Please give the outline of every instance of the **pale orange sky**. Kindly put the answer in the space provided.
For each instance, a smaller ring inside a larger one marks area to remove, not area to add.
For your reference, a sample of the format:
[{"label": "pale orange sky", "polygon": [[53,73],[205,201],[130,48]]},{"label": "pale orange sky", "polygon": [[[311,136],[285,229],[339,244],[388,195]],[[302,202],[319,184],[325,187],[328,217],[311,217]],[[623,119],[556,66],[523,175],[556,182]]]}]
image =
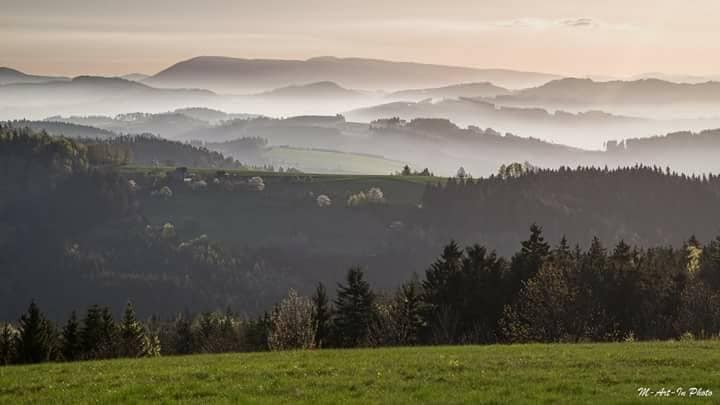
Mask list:
[{"label": "pale orange sky", "polygon": [[366,57],[491,68],[495,67],[579,75],[626,76],[646,72],[680,73],[701,75],[720,74],[720,2],[713,0],[672,1],[666,0],[448,0],[442,1],[390,0],[273,0],[255,1],[211,0],[128,0],[124,1],[34,0],[0,0],[0,64],[36,74],[90,74],[113,75],[135,72],[154,73],[180,60],[201,55],[218,55],[238,57],[303,59],[322,55]]}]

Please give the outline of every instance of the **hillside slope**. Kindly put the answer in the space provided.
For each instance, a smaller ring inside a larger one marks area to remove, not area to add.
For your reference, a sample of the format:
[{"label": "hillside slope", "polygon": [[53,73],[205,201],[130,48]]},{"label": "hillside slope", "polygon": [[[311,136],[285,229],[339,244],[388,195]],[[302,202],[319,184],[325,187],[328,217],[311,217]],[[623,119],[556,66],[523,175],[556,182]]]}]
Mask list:
[{"label": "hillside slope", "polygon": [[[673,389],[672,394],[661,403],[706,402],[709,398],[691,397],[691,387],[709,389],[720,386],[720,376],[715,370],[720,357],[720,342],[708,342],[623,343],[619,344],[473,346],[311,351],[189,356],[134,360],[100,361],[0,368],[0,402],[83,403],[95,402],[106,403],[130,402],[137,403],[179,402],[186,403],[310,403],[315,404],[348,403],[508,403],[527,404],[572,402],[576,404],[653,402],[653,398],[639,397],[638,388],[647,387],[655,392],[664,387]],[[678,398],[675,393],[679,386],[686,392],[686,397]]]}]

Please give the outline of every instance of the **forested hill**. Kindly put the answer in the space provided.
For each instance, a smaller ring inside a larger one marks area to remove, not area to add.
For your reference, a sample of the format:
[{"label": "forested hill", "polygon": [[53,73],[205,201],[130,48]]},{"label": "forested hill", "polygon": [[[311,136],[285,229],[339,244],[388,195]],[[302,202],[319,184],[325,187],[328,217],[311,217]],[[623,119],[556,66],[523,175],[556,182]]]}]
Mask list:
[{"label": "forested hill", "polygon": [[645,162],[664,167],[669,166],[676,170],[688,173],[704,173],[711,172],[716,173],[720,171],[720,161],[717,157],[720,150],[720,129],[711,129],[698,132],[684,131],[669,133],[665,135],[642,138],[631,138],[620,141],[609,141],[606,146],[606,160],[610,163],[633,162]]},{"label": "forested hill", "polygon": [[422,212],[418,216],[418,222],[437,230],[447,237],[483,242],[504,252],[508,246],[516,246],[521,240],[528,223],[542,224],[549,239],[558,240],[564,235],[572,240],[587,244],[595,236],[610,243],[623,239],[629,243],[647,246],[653,245],[678,244],[693,234],[702,239],[713,238],[720,230],[720,178],[716,175],[693,177],[668,172],[665,168],[636,166],[614,170],[591,168],[548,170],[533,170],[520,174],[465,181],[452,180],[443,185],[428,187],[424,196]]},{"label": "forested hill", "polygon": [[96,127],[92,126],[72,123],[68,122],[52,121],[38,121],[21,120],[9,122],[8,125],[18,128],[26,127],[36,131],[45,131],[51,135],[73,138],[102,139],[108,139],[117,135],[114,132]]},{"label": "forested hill", "polygon": [[509,165],[497,176],[476,180],[447,180],[425,176],[322,176],[293,173],[266,175],[242,171],[117,168],[111,164],[94,167],[93,146],[30,131],[4,128],[0,128],[0,269],[4,277],[0,287],[0,318],[15,317],[34,298],[55,317],[65,316],[70,309],[101,303],[118,310],[131,298],[141,309],[167,317],[187,306],[196,311],[231,308],[245,314],[259,314],[293,288],[307,294],[319,280],[334,287],[350,265],[362,266],[377,289],[391,289],[415,273],[421,274],[450,239],[466,244],[477,242],[507,258],[518,250],[532,222],[544,227],[546,240],[556,244],[563,235],[587,248],[595,235],[607,246],[615,246],[621,239],[638,248],[669,245],[679,247],[694,234],[704,244],[720,235],[720,177],[690,177],[673,174],[659,168],[635,167],[613,170],[591,168],[547,170]]},{"label": "forested hill", "polygon": [[204,147],[168,140],[150,135],[123,135],[105,141],[91,140],[80,140],[88,147],[88,156],[92,163],[132,164],[146,166],[184,166],[196,168],[211,168],[234,169],[243,167],[241,163],[218,152],[211,151]]}]

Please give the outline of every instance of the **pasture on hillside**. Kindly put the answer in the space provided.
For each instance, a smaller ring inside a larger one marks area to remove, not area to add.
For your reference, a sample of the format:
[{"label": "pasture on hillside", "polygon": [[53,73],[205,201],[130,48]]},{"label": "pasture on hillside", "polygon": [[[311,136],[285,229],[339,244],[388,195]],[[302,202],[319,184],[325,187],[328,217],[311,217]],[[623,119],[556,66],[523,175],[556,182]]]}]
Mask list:
[{"label": "pasture on hillside", "polygon": [[0,403],[311,403],[315,404],[346,403],[524,403],[528,404],[553,403],[595,404],[630,403],[713,403],[720,394],[720,341],[683,341],[677,342],[583,344],[552,344],[386,348],[382,349],[329,350],[207,355],[0,367]]}]

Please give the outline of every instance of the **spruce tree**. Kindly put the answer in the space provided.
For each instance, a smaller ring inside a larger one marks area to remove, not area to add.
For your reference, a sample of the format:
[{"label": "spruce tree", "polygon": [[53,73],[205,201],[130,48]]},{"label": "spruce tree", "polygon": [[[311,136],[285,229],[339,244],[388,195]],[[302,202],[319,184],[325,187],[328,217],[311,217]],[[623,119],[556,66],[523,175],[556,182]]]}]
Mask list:
[{"label": "spruce tree", "polygon": [[53,350],[52,345],[53,338],[51,328],[48,321],[33,300],[30,305],[26,314],[22,315],[19,321],[18,328],[19,332],[15,338],[15,344],[17,355],[18,363],[37,363],[49,361]]},{"label": "spruce tree", "polygon": [[216,318],[212,312],[205,312],[200,316],[199,325],[197,336],[199,346],[203,352],[208,353],[218,352],[219,346],[217,341],[218,323]]},{"label": "spruce tree", "polygon": [[128,301],[119,328],[119,333],[121,340],[121,355],[128,357],[139,357],[145,355],[145,340],[146,340],[144,328],[136,318],[135,311],[132,302]]},{"label": "spruce tree", "polygon": [[112,358],[117,356],[118,348],[117,331],[117,327],[109,307],[104,307],[101,312],[100,336],[101,340],[101,358]]},{"label": "spruce tree", "polygon": [[193,352],[193,341],[192,320],[189,314],[185,313],[179,315],[175,322],[175,332],[174,349],[176,354],[189,354]]},{"label": "spruce tree", "polygon": [[401,336],[397,336],[397,343],[405,345],[410,345],[419,343],[420,333],[424,325],[421,309],[422,303],[422,297],[420,284],[415,277],[414,279],[402,285],[396,294],[394,301],[394,306],[397,312],[397,321],[396,330],[401,331]]},{"label": "spruce tree", "polygon": [[338,291],[335,303],[336,310],[335,327],[340,345],[347,347],[352,347],[361,346],[367,344],[368,337],[371,323],[373,319],[373,305],[375,298],[369,284],[364,278],[363,271],[358,267],[353,267],[348,272],[346,280],[348,285],[338,284]]},{"label": "spruce tree", "polygon": [[220,345],[219,350],[223,352],[236,351],[238,348],[238,341],[235,326],[234,315],[229,306],[219,324]]},{"label": "spruce tree", "polygon": [[316,346],[321,348],[325,346],[328,341],[330,329],[330,318],[331,316],[328,297],[324,286],[322,283],[318,283],[316,290],[312,298],[313,304],[313,319],[315,326],[315,342]]},{"label": "spruce tree", "polygon": [[93,305],[87,309],[86,314],[83,320],[83,326],[80,333],[81,340],[82,354],[83,358],[88,359],[100,358],[100,349],[102,342],[101,331],[102,325],[101,308],[97,305]]},{"label": "spruce tree", "polygon": [[451,343],[455,339],[457,332],[457,326],[460,316],[456,311],[457,300],[461,298],[459,293],[464,254],[455,241],[451,241],[443,250],[441,257],[434,262],[426,272],[425,279],[422,284],[423,290],[423,314],[427,328],[425,332],[434,343]]},{"label": "spruce tree", "polygon": [[74,361],[79,359],[82,353],[82,346],[80,326],[75,311],[72,311],[71,315],[62,331],[62,345],[61,350],[64,361]]},{"label": "spruce tree", "polygon": [[512,280],[511,291],[513,295],[519,291],[528,280],[537,274],[550,253],[550,247],[542,235],[542,228],[536,224],[532,224],[530,228],[530,235],[528,239],[522,242],[522,246],[521,251],[515,254],[512,259],[511,266],[511,276]]}]

